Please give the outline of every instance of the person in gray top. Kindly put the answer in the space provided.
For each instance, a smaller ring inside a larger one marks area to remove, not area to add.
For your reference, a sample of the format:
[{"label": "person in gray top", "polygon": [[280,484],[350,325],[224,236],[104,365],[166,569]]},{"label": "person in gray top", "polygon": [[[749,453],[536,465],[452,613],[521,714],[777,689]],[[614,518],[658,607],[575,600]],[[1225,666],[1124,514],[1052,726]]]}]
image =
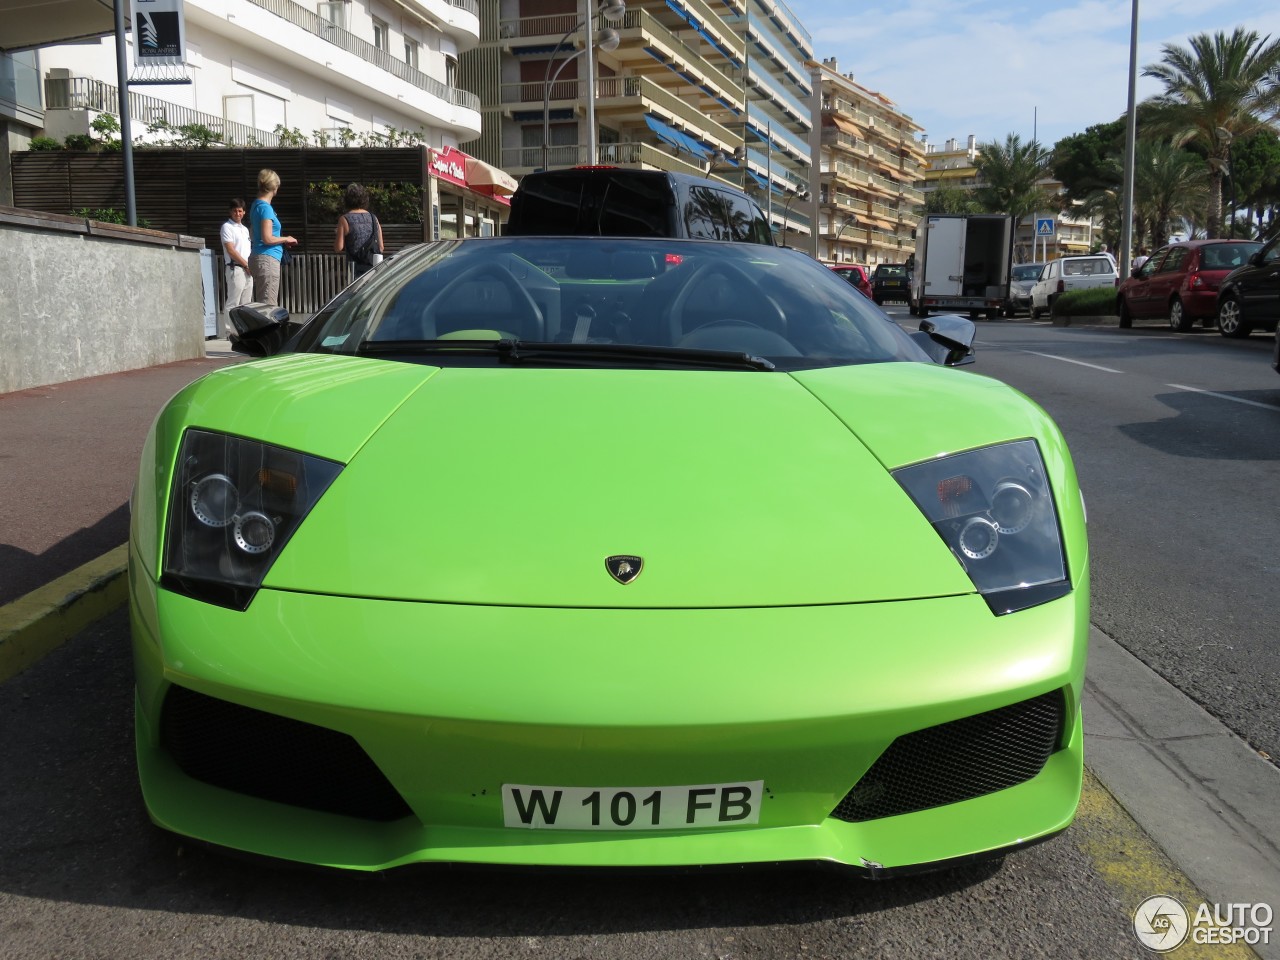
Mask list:
[{"label": "person in gray top", "polygon": [[337,221],[334,250],[346,253],[348,261],[353,264],[355,277],[359,277],[381,261],[384,250],[382,228],[376,216],[367,209],[369,202],[369,191],[359,183],[351,183],[346,188],[344,196],[344,212]]}]

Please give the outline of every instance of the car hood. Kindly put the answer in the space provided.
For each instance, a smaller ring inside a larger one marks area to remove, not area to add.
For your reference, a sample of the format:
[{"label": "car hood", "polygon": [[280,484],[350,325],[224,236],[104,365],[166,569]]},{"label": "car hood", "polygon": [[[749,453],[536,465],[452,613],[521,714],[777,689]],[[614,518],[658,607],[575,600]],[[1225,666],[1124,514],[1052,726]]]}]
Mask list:
[{"label": "car hood", "polygon": [[[216,373],[192,389],[187,424],[253,437],[343,461],[347,465],[284,549],[263,582],[268,589],[407,600],[507,605],[602,607],[728,607],[885,601],[972,593],[972,582],[888,469],[947,453],[1030,435],[1056,449],[1057,432],[1038,408],[1002,384],[959,371],[913,363],[878,364],[785,374],[761,372],[442,368],[366,359],[295,357],[241,365],[232,388]],[[606,557],[640,557],[640,574],[624,586],[609,574]],[[201,394],[220,393],[221,402],[201,402]]]}]

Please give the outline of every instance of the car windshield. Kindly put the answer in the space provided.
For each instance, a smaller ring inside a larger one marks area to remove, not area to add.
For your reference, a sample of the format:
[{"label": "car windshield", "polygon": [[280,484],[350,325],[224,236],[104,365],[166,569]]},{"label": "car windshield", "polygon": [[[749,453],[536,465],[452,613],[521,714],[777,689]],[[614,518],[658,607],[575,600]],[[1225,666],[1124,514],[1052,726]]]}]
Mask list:
[{"label": "car windshield", "polygon": [[446,363],[522,362],[547,364],[685,367],[702,365],[781,369],[886,361],[929,361],[927,355],[890,319],[830,269],[797,251],[760,245],[666,239],[513,237],[441,241],[407,250],[357,282],[302,329],[295,349]]},{"label": "car windshield", "polygon": [[907,276],[907,271],[905,265],[878,265],[874,274],[878,278],[900,278]]},{"label": "car windshield", "polygon": [[1232,269],[1248,262],[1249,257],[1261,247],[1261,243],[1254,241],[1242,241],[1205,245],[1201,251],[1201,269]]},{"label": "car windshield", "polygon": [[1038,279],[1043,268],[1043,264],[1021,264],[1013,266],[1013,274],[1012,279],[1016,281],[1033,281]]},{"label": "car windshield", "polygon": [[1085,276],[1115,273],[1115,268],[1110,260],[1105,257],[1092,257],[1088,258],[1063,258],[1063,274],[1067,276]]}]

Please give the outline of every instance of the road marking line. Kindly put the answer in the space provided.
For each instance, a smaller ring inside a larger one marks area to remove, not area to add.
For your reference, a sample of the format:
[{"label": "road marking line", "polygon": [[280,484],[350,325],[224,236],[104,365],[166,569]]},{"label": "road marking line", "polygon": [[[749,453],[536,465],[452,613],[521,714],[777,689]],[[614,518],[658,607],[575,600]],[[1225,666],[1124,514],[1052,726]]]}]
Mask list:
[{"label": "road marking line", "polygon": [[1230,401],[1261,408],[1272,411],[1280,411],[1277,405],[1258,402],[1199,388],[1183,385],[1170,383],[1165,386],[1211,396]]},{"label": "road marking line", "polygon": [[1079,365],[1106,372],[1115,373],[1122,373],[1122,371],[1111,368],[1073,359],[1050,354],[1033,351],[1021,351],[1029,354]]}]

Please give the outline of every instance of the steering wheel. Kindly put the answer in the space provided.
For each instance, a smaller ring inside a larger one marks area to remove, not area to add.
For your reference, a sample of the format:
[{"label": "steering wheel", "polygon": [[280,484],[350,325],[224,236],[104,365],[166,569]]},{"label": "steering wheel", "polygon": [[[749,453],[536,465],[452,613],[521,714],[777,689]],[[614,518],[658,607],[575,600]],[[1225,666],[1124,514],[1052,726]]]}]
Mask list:
[{"label": "steering wheel", "polygon": [[753,322],[729,318],[704,323],[685,334],[674,344],[682,348],[738,351],[765,356],[800,356],[800,351],[782,335]]},{"label": "steering wheel", "polygon": [[700,282],[714,276],[722,276],[733,286],[735,296],[731,309],[737,312],[751,315],[749,319],[724,317],[699,325],[701,327],[733,320],[738,323],[748,323],[784,337],[786,330],[786,317],[776,303],[768,297],[753,278],[743,268],[725,261],[713,261],[697,265],[685,279],[673,298],[667,316],[672,343],[677,343],[686,335],[684,319],[690,298]]},{"label": "steering wheel", "polygon": [[[521,331],[521,335],[526,338],[541,339],[543,331],[543,317],[541,311],[529,293],[509,270],[499,264],[484,262],[467,267],[445,284],[423,309],[421,316],[424,329],[422,339],[437,339],[441,311],[464,284],[485,278],[496,279],[509,293],[514,309],[510,314],[502,317],[504,327],[511,326]],[[474,313],[461,312],[462,326],[490,328],[495,325],[488,322],[499,318],[481,314],[479,305]]]}]

